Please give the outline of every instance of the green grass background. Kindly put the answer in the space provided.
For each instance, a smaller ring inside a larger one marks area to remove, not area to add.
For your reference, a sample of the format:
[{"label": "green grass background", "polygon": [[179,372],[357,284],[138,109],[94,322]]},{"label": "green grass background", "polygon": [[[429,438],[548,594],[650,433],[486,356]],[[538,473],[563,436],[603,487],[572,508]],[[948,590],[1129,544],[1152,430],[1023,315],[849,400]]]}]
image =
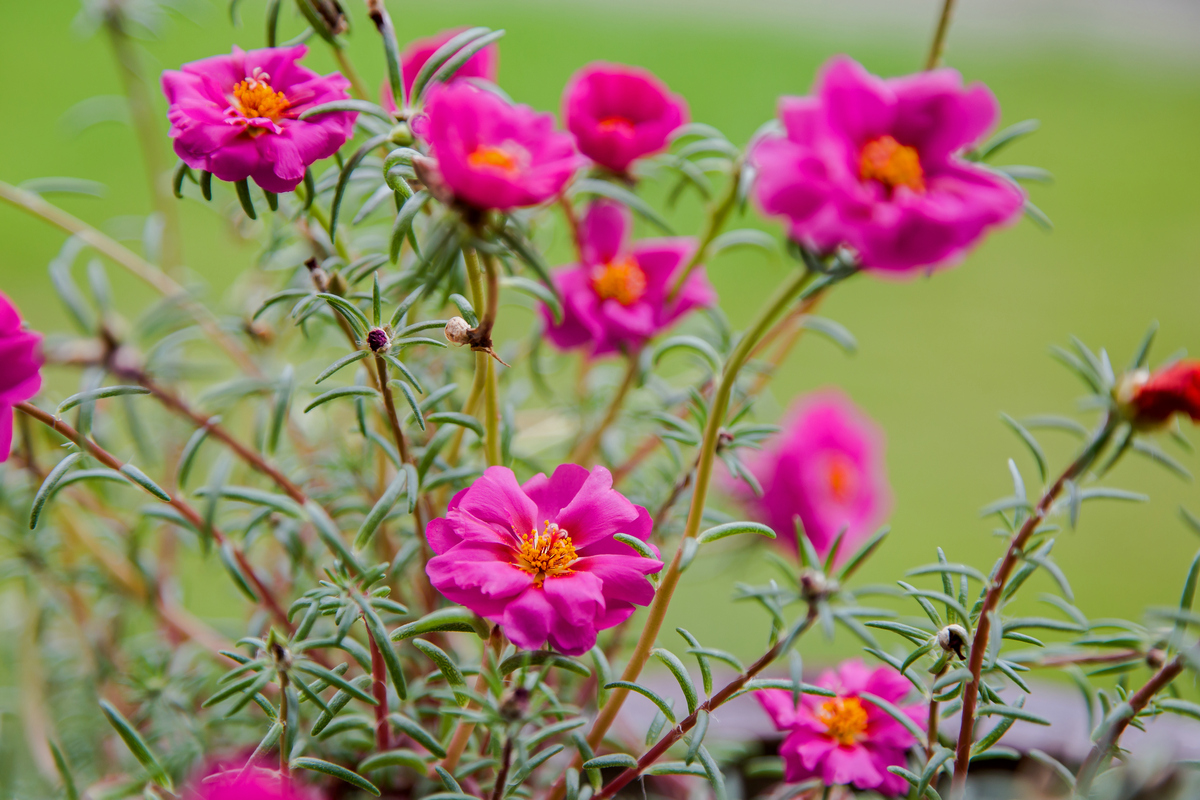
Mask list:
[{"label": "green grass background", "polygon": [[[862,277],[839,289],[822,311],[856,333],[861,350],[850,358],[816,337],[802,342],[777,378],[762,412],[773,417],[797,394],[827,384],[839,384],[888,430],[888,468],[896,497],[892,538],[864,574],[864,581],[893,581],[902,569],[931,561],[939,544],[950,557],[987,569],[1002,549],[977,509],[1011,490],[1005,460],[1013,456],[1033,484],[1033,463],[997,415],[1072,411],[1081,386],[1047,356],[1047,347],[1075,334],[1124,362],[1151,319],[1162,324],[1157,356],[1197,344],[1200,306],[1200,71],[1149,49],[1119,53],[1085,42],[1031,40],[1020,47],[957,43],[952,32],[947,59],[970,79],[987,81],[1002,102],[1005,123],[1038,117],[1044,128],[1001,160],[1045,166],[1058,177],[1055,186],[1033,188],[1033,198],[1055,221],[1056,231],[1046,235],[1027,222],[995,235],[960,267],[930,278],[898,283]],[[537,4],[449,0],[426,4],[388,2],[402,40],[453,25],[482,24],[509,30],[502,43],[501,82],[516,100],[555,110],[562,85],[573,71],[593,58],[639,64],[654,71],[689,99],[694,119],[716,125],[739,143],[773,113],[777,95],[807,91],[816,68],[833,53],[848,52],[882,75],[913,71],[922,62],[926,36],[823,35],[800,26],[718,22],[646,8],[563,2]],[[40,176],[75,176],[101,181],[110,188],[106,200],[64,199],[61,205],[93,223],[147,212],[145,182],[130,129],[107,123],[70,139],[59,124],[62,113],[79,100],[121,91],[105,40],[70,33],[75,2],[5,3],[0,31],[0,178],[12,183]],[[1073,581],[1079,605],[1093,616],[1139,617],[1144,606],[1175,603],[1187,564],[1200,542],[1177,518],[1180,503],[1200,511],[1197,487],[1131,458],[1107,482],[1150,493],[1149,505],[1098,503],[1085,508],[1081,530],[1061,536],[1055,555]],[[726,601],[735,581],[763,577],[748,555],[740,551],[702,559],[684,578],[670,622],[687,626],[709,643],[750,657],[762,647],[767,627],[762,612]],[[65,319],[47,279],[46,265],[62,244],[63,235],[11,208],[0,206],[0,285],[41,329],[61,328]],[[219,4],[209,7],[202,26],[180,20],[147,48],[157,70],[230,49],[262,46],[262,2],[242,3],[243,28],[233,29]],[[190,200],[182,205],[187,263],[219,293],[254,254],[211,209]],[[723,307],[736,324],[744,324],[791,266],[754,255],[728,255],[708,266]],[[350,52],[370,86],[379,85],[383,61],[359,2],[347,0],[358,27]],[[225,616],[234,608],[231,588],[192,584],[189,601],[203,613]],[[1054,464],[1063,464],[1071,442],[1058,433],[1041,436]],[[135,283],[117,281],[122,305],[132,309],[148,295]],[[309,59],[318,70],[334,69],[320,41]],[[695,208],[677,217],[680,229],[695,230]],[[843,635],[833,649],[844,654],[858,646]],[[285,11],[287,36],[299,28]]]}]

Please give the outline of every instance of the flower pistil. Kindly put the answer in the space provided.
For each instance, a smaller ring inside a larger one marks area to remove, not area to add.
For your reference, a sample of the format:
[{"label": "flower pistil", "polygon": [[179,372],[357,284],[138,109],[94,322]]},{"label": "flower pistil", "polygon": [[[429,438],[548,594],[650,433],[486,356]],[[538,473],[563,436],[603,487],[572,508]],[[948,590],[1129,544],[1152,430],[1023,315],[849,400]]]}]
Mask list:
[{"label": "flower pistil", "polygon": [[633,257],[625,256],[598,267],[593,271],[592,280],[593,289],[601,299],[616,299],[621,305],[629,306],[639,301],[646,291],[646,276]]},{"label": "flower pistil", "polygon": [[516,566],[535,577],[535,586],[541,587],[546,577],[566,575],[574,571],[570,568],[578,559],[575,548],[567,531],[546,520],[544,529],[540,532],[535,529],[523,535],[516,559]]},{"label": "flower pistil", "polygon": [[230,111],[247,119],[264,118],[277,122],[291,105],[284,92],[274,90],[270,84],[270,75],[257,66],[251,75],[236,85],[233,90],[233,101]]},{"label": "flower pistil", "polygon": [[883,135],[866,143],[862,149],[860,157],[860,179],[865,180],[876,180],[892,191],[901,185],[918,194],[925,192],[924,172],[916,148],[900,144],[895,138],[889,135]]},{"label": "flower pistil", "polygon": [[868,722],[868,716],[859,699],[855,697],[837,697],[824,702],[817,714],[817,719],[827,727],[827,735],[836,740],[840,745],[852,747],[865,732]]},{"label": "flower pistil", "polygon": [[483,145],[477,148],[468,155],[467,159],[470,166],[477,169],[488,169],[510,176],[517,175],[529,160],[527,151],[518,144],[511,142],[506,142],[504,146]]}]

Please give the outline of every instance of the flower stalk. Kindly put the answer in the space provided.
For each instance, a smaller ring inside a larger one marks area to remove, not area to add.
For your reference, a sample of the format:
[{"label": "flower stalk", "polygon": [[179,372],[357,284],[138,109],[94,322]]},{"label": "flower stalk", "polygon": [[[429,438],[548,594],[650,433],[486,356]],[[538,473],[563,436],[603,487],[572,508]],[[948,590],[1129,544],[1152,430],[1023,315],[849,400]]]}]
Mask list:
[{"label": "flower stalk", "polygon": [[668,302],[674,300],[682,289],[691,273],[706,260],[711,243],[720,233],[726,221],[737,204],[741,183],[744,156],[736,159],[732,162],[729,179],[723,192],[716,202],[711,205],[707,214],[697,247],[685,265],[668,295]]},{"label": "flower stalk", "polygon": [[640,350],[626,355],[626,369],[622,379],[608,406],[600,423],[575,446],[566,461],[590,467],[595,452],[604,434],[618,418],[625,399],[637,380],[639,372]]}]

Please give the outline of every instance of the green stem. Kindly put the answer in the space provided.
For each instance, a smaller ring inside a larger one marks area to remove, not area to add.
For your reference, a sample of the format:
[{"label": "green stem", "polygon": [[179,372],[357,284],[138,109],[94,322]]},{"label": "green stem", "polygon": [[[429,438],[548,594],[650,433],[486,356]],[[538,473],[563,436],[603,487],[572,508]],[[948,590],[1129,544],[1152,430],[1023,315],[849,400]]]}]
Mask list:
[{"label": "green stem", "polygon": [[358,99],[369,100],[371,95],[343,47],[335,46],[333,50],[335,57],[344,76],[350,81],[352,91]]},{"label": "green stem", "polygon": [[498,378],[494,359],[483,353],[480,353],[486,363],[485,416],[485,450],[489,466],[502,465],[502,457],[500,437],[500,418],[498,396]]},{"label": "green stem", "polygon": [[939,66],[951,21],[956,0],[943,0],[943,5],[933,40],[925,64],[925,71],[934,69]]},{"label": "green stem", "polygon": [[[759,314],[727,360],[711,404],[700,450],[692,499],[683,539],[694,538],[698,535],[723,423],[737,376],[760,338],[813,278],[813,273],[806,270],[787,280]],[[650,607],[645,625],[622,677],[626,681],[635,681],[649,657],[681,574],[680,565],[684,548],[682,541],[664,575]],[[614,720],[628,694],[627,689],[615,689],[598,715],[587,739],[593,748],[597,747]]]},{"label": "green stem", "polygon": [[590,467],[590,461],[606,430],[611,426],[618,416],[626,396],[635,383],[639,369],[639,355],[636,351],[627,355],[627,368],[624,376],[606,411],[605,415],[596,428],[575,446],[568,457],[567,462]]},{"label": "green stem", "polygon": [[706,259],[712,242],[720,232],[737,202],[742,166],[742,161],[739,157],[733,163],[731,175],[724,192],[717,202],[710,207],[699,240],[699,244],[677,279],[668,296],[668,302],[673,301],[683,287],[691,273]]}]

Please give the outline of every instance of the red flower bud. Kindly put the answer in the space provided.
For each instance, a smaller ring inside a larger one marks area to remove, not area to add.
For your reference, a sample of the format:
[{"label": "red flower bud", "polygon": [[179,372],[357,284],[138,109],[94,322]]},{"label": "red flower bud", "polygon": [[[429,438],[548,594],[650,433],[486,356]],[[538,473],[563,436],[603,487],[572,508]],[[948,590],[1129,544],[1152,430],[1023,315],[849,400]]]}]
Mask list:
[{"label": "red flower bud", "polygon": [[1176,412],[1187,414],[1194,422],[1200,422],[1200,360],[1184,360],[1148,375],[1144,373],[1131,376],[1124,392],[1132,418],[1137,423],[1154,425],[1165,422]]}]

